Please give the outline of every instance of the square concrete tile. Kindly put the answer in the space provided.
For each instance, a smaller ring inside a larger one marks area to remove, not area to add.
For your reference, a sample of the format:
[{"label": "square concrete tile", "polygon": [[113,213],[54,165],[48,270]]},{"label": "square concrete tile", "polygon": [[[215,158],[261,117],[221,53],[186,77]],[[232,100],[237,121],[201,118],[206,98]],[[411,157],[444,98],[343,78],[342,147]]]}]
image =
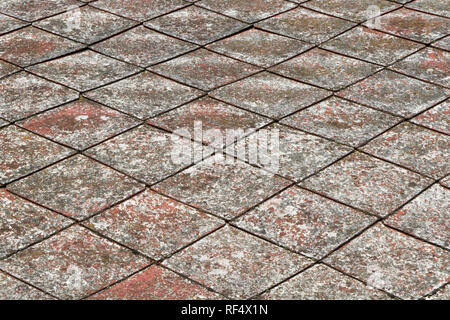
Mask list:
[{"label": "square concrete tile", "polygon": [[[351,152],[353,149],[285,126],[274,124],[265,128],[268,136],[273,135],[267,140],[275,138],[277,140],[275,146],[272,141],[264,150],[264,136],[261,131],[252,134],[245,139],[225,149],[227,153],[254,164],[292,180],[298,181],[303,179],[316,172],[340,158]],[[247,144],[245,149],[250,151],[243,156],[239,154],[240,148],[244,143]],[[252,152],[252,145],[258,140],[258,151]],[[253,163],[254,152],[258,153],[258,163]]]},{"label": "square concrete tile", "polygon": [[30,71],[48,79],[58,82],[80,91],[87,91],[120,79],[128,76],[142,69],[88,50],[34,66],[28,69]]},{"label": "square concrete tile", "polygon": [[191,6],[184,9],[176,11],[149,21],[145,23],[145,26],[175,37],[201,45],[203,45],[225,37],[248,27],[248,25],[237,20],[194,6]]},{"label": "square concrete tile", "polygon": [[3,258],[23,248],[47,237],[61,229],[71,224],[70,220],[16,196],[8,192],[4,189],[0,189],[0,228],[1,232],[0,237],[0,258]]},{"label": "square concrete tile", "polygon": [[0,14],[0,35],[17,29],[26,26],[28,23],[25,22],[6,15]]},{"label": "square concrete tile", "polygon": [[366,282],[371,286],[388,292],[402,299],[416,299],[429,293],[443,285],[448,281],[450,254],[444,250],[413,238],[379,224],[378,224],[330,256],[325,261],[342,271]]},{"label": "square concrete tile", "polygon": [[315,44],[319,44],[347,30],[356,25],[357,24],[351,22],[303,8],[298,8],[276,16],[258,23],[256,26],[265,30],[288,36],[304,41]]},{"label": "square concrete tile", "polygon": [[357,27],[321,45],[321,47],[335,52],[340,53],[356,58],[386,66],[391,64],[423,48],[423,45],[371,29],[361,27]]},{"label": "square concrete tile", "polygon": [[91,44],[109,37],[137,24],[137,22],[108,13],[88,6],[83,7],[63,13],[40,21],[34,24],[35,26],[85,44]]},{"label": "square concrete tile", "polygon": [[279,13],[290,9],[296,6],[294,3],[282,0],[255,0],[251,1],[245,0],[225,0],[221,1],[209,0],[201,0],[197,5],[211,10],[249,23],[253,23]]},{"label": "square concrete tile", "polygon": [[440,87],[420,81],[388,70],[384,70],[336,94],[339,96],[403,117],[411,117],[434,105],[445,99],[448,95],[449,91]]},{"label": "square concrete tile", "polygon": [[0,271],[0,300],[51,300],[52,297],[24,283]]},{"label": "square concrete tile", "polygon": [[393,227],[446,248],[450,250],[450,240],[448,236],[448,230],[450,227],[450,190],[437,184],[435,184],[417,197],[384,222]]},{"label": "square concrete tile", "polygon": [[202,95],[202,91],[191,88],[146,71],[144,72],[120,81],[89,92],[84,93],[83,96],[102,103],[141,119],[146,119],[177,107]]},{"label": "square concrete tile", "polygon": [[22,122],[18,123],[18,125],[28,130],[35,132],[52,140],[79,150],[81,150],[98,143],[124,131],[138,124],[138,121],[119,112],[90,101],[85,99],[82,99],[37,115]]},{"label": "square concrete tile", "polygon": [[404,122],[373,140],[361,149],[366,152],[401,165],[426,175],[435,179],[440,179],[450,173],[450,137],[446,135],[406,122]]},{"label": "square concrete tile", "polygon": [[[161,180],[194,163],[195,157],[194,151],[198,151],[200,154],[204,151],[205,155],[210,154],[199,144],[195,144],[189,140],[180,138],[177,141],[174,136],[166,132],[144,125],[127,132],[86,151],[85,153],[104,163],[108,164],[114,168],[148,184],[153,184]],[[181,145],[181,150],[176,149]]]},{"label": "square concrete tile", "polygon": [[269,73],[263,72],[231,84],[212,91],[209,95],[215,98],[231,103],[240,107],[272,118],[279,119],[285,116],[310,105],[331,95],[331,92],[317,88],[295,81]]},{"label": "square concrete tile", "polygon": [[313,0],[303,4],[303,6],[328,14],[356,22],[361,22],[380,15],[384,13],[400,7],[400,5],[390,1],[382,0],[360,0],[356,1],[352,0]]},{"label": "square concrete tile", "polygon": [[153,64],[159,63],[198,48],[199,46],[173,38],[149,29],[142,26],[140,26],[102,42],[93,46],[93,49],[111,57],[144,67],[147,67]]},{"label": "square concrete tile", "polygon": [[367,141],[398,123],[402,119],[379,111],[369,108],[336,97],[332,97],[326,100],[306,109],[296,113],[282,120],[281,123],[289,125],[336,141],[356,147]]},{"label": "square concrete tile", "polygon": [[222,221],[150,190],[146,190],[138,195],[85,222],[86,226],[112,239],[146,255],[156,260],[161,259],[188,245],[223,225]]},{"label": "square concrete tile", "polygon": [[450,52],[432,48],[426,48],[393,65],[392,69],[423,80],[438,84],[443,86],[450,87]]},{"label": "square concrete tile", "polygon": [[433,43],[434,48],[435,47],[449,51],[450,51],[450,36],[448,36],[440,40]]},{"label": "square concrete tile", "polygon": [[226,226],[163,262],[164,265],[197,281],[228,297],[242,299],[248,298],[259,293],[303,269],[313,261],[290,252],[232,227]]},{"label": "square concrete tile", "polygon": [[236,134],[238,138],[242,137],[271,122],[272,120],[229,105],[208,97],[200,99],[151,119],[147,123],[179,134],[187,138],[192,139],[198,142],[202,142],[214,148],[220,148],[229,143],[226,138],[228,133],[232,130],[242,130],[242,132]]},{"label": "square concrete tile", "polygon": [[89,5],[108,11],[112,13],[139,21],[145,21],[183,7],[188,5],[188,3],[182,0],[98,0]]},{"label": "square concrete tile", "polygon": [[342,202],[349,205],[380,216],[385,216],[412,198],[429,185],[433,181],[415,173],[394,165],[377,159],[358,152],[355,152],[305,181],[301,185],[309,189]]},{"label": "square concrete tile", "polygon": [[256,29],[251,29],[209,45],[206,48],[240,60],[263,67],[269,67],[294,56],[310,48],[312,45],[306,43],[298,40],[281,36]]},{"label": "square concrete tile", "polygon": [[0,116],[10,121],[19,120],[30,116],[34,114],[59,105],[78,99],[79,95],[76,91],[70,89],[25,72],[20,72],[0,80],[0,92],[3,92],[0,96]]},{"label": "square concrete tile", "polygon": [[179,173],[156,185],[154,189],[190,205],[210,212],[226,219],[231,219],[244,212],[265,199],[269,197],[288,185],[289,181],[279,177],[270,174],[240,161],[233,161],[233,163],[225,163],[225,157],[217,155],[206,159],[202,162]]},{"label": "square concrete tile", "polygon": [[21,70],[20,68],[15,66],[11,64],[0,60],[0,78],[2,78],[19,71]]},{"label": "square concrete tile", "polygon": [[73,151],[15,126],[9,126],[4,128],[0,129],[0,160],[0,184],[5,184],[24,176],[53,163],[61,159],[70,155]]},{"label": "square concrete tile", "polygon": [[78,299],[93,293],[123,278],[144,267],[149,263],[147,259],[137,255],[131,251],[108,241],[79,226],[74,226],[52,237],[13,256],[0,262],[0,268],[22,279],[51,294],[63,299]]},{"label": "square concrete tile", "polygon": [[322,264],[314,266],[276,287],[259,298],[270,300],[385,300],[390,299],[389,295],[377,290],[339,272]]},{"label": "square concrete tile", "polygon": [[372,74],[381,69],[381,67],[365,62],[320,49],[316,48],[280,64],[270,69],[270,71],[305,82],[332,90],[339,90],[360,80]]},{"label": "square concrete tile", "polygon": [[262,70],[260,68],[202,49],[195,51],[161,64],[151,67],[150,70],[178,81],[187,84],[205,91],[208,91],[218,87],[240,79]]},{"label": "square concrete tile", "polygon": [[[404,8],[400,9],[382,16],[376,20],[375,28],[382,31],[424,43],[430,43],[435,40],[447,35],[450,28],[450,20],[445,18],[416,11]],[[369,27],[374,23],[371,20],[370,25],[364,24]]]},{"label": "square concrete tile", "polygon": [[143,189],[144,186],[129,178],[107,167],[85,157],[81,155],[77,155],[12,184],[8,185],[8,189],[15,193],[53,210],[79,220],[86,218],[116,203],[129,197]]},{"label": "square concrete tile", "polygon": [[450,101],[448,100],[438,105],[419,115],[411,120],[412,122],[444,133],[450,135]]},{"label": "square concrete tile", "polygon": [[90,297],[89,300],[214,300],[221,299],[221,296],[198,285],[193,282],[182,277],[177,274],[159,266],[153,265],[147,269],[105,290]]},{"label": "square concrete tile", "polygon": [[410,3],[409,2],[406,6],[417,10],[433,14],[444,16],[450,18],[450,15],[448,5],[449,4],[444,1],[438,0],[417,0]]},{"label": "square concrete tile", "polygon": [[294,186],[265,202],[232,223],[239,227],[309,257],[320,259],[353,237],[376,220],[375,218],[307,191]]},{"label": "square concrete tile", "polygon": [[0,12],[1,12],[20,19],[31,22],[37,20],[53,15],[78,7],[84,3],[74,0],[3,0],[0,4]]},{"label": "square concrete tile", "polygon": [[22,67],[24,67],[61,56],[83,48],[84,45],[75,42],[47,32],[38,29],[33,27],[28,27],[2,36],[0,36],[0,58],[13,63]]}]

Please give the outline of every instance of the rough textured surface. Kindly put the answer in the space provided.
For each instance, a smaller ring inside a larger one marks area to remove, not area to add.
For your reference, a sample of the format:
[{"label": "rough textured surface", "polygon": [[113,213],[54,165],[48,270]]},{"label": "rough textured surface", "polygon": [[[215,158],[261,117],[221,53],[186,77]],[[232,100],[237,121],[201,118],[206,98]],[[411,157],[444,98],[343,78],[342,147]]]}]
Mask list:
[{"label": "rough textured surface", "polygon": [[75,12],[68,11],[59,15],[45,19],[34,24],[35,26],[60,35],[83,43],[90,44],[102,40],[135,25],[137,23],[128,19],[122,18],[88,6],[85,6],[80,8]]},{"label": "rough textured surface", "polygon": [[331,92],[317,88],[298,82],[269,73],[263,72],[231,84],[220,88],[211,92],[210,96],[260,114],[273,118],[278,119],[310,105],[331,95]]},{"label": "rough textured surface", "polygon": [[247,24],[238,21],[195,6],[189,7],[149,21],[144,25],[159,31],[200,45],[204,45],[246,28]]},{"label": "rough textured surface", "polygon": [[61,56],[80,49],[84,47],[83,45],[50,33],[38,29],[33,27],[29,27],[1,36],[0,37],[0,58],[18,65],[24,67]]},{"label": "rough textured surface", "polygon": [[398,211],[386,221],[387,224],[408,233],[437,244],[450,250],[450,240],[447,233],[450,226],[450,190],[443,187],[438,184],[435,184],[412,201]]},{"label": "rough textured surface", "polygon": [[402,119],[397,117],[335,97],[332,97],[328,99],[282,120],[282,123],[301,129],[305,131],[317,134],[336,141],[356,147],[398,123]]},{"label": "rough textured surface", "polygon": [[432,48],[427,48],[410,56],[403,60],[398,62],[392,66],[393,69],[406,74],[428,81],[448,87],[450,87],[450,68],[449,64],[450,58],[450,52],[445,51]]},{"label": "rough textured surface", "polygon": [[271,300],[386,300],[391,298],[388,295],[382,292],[364,284],[350,277],[344,275],[333,269],[321,264],[314,266],[291,279],[265,294],[260,298]]},{"label": "rough textured surface", "polygon": [[288,36],[304,41],[315,44],[321,43],[349,29],[355,25],[354,23],[334,17],[323,14],[304,8],[298,8],[285,13],[284,13],[258,23],[256,26],[263,29]]},{"label": "rough textured surface", "polygon": [[147,269],[129,278],[124,281],[90,297],[89,300],[206,300],[212,299],[216,300],[221,299],[221,296],[177,275],[177,274],[159,266],[152,266]]},{"label": "rough textured surface", "polygon": [[196,45],[170,37],[141,26],[138,27],[116,36],[93,46],[93,49],[109,56],[143,67],[148,67],[151,65],[159,63],[197,48]]},{"label": "rough textured surface", "polygon": [[409,200],[430,184],[431,180],[407,170],[357,152],[350,155],[305,181],[301,185],[347,204],[381,216],[385,216]]},{"label": "rough textured surface", "polygon": [[[133,180],[111,169],[81,155],[77,155],[69,159],[47,168],[33,175],[9,185],[7,189],[39,204],[76,219],[84,219],[134,194],[143,189],[143,186],[137,183]],[[41,183],[45,180],[45,184]]]},{"label": "rough textured surface", "polygon": [[446,176],[450,170],[450,137],[410,123],[402,123],[389,131],[378,137],[363,148],[363,150],[369,153],[409,168],[435,179],[439,179]]},{"label": "rough textured surface", "polygon": [[6,15],[0,14],[0,35],[17,29],[25,26],[28,24],[25,22]]},{"label": "rough textured surface", "polygon": [[173,79],[200,89],[207,91],[240,79],[244,77],[262,70],[257,67],[229,58],[217,54],[203,49],[187,54],[177,58],[153,67],[150,70]]},{"label": "rough textured surface", "polygon": [[418,298],[433,291],[447,282],[449,273],[449,261],[450,257],[448,251],[435,247],[378,224],[325,260],[340,270],[366,281],[370,286],[384,290],[404,299]]},{"label": "rough textured surface", "polygon": [[48,210],[33,204],[10,193],[4,189],[0,189],[0,228],[1,232],[0,237],[0,258],[3,258],[25,247],[41,240],[56,232],[60,229],[69,225],[72,221]]},{"label": "rough textured surface", "polygon": [[445,1],[437,0],[417,0],[407,4],[407,7],[434,14],[439,15],[445,16],[449,18],[450,18],[450,15],[448,5]]},{"label": "rough textured surface", "polygon": [[225,163],[222,156],[215,156],[209,158],[198,164],[156,185],[153,189],[168,195],[180,200],[195,207],[206,210],[216,215],[229,219],[234,217],[244,212],[289,184],[287,180],[278,177],[239,161],[235,161],[230,164]]},{"label": "rough textured surface", "polygon": [[[123,134],[100,145],[86,151],[86,154],[121,171],[135,178],[148,184],[153,184],[161,180],[194,163],[196,151],[202,154],[202,146],[181,138],[177,141],[169,134],[163,131],[144,125]],[[186,147],[181,150],[176,149],[177,144],[185,146],[191,144],[190,148]],[[204,154],[209,155],[208,150],[204,149]],[[179,156],[181,161],[178,162],[176,156]]]},{"label": "rough textured surface", "polygon": [[324,198],[316,194],[298,188],[292,187],[264,203],[237,220],[235,224],[239,227],[307,256],[319,259],[348,240],[377,219],[345,206]]},{"label": "rough textured surface", "polygon": [[203,94],[201,91],[185,86],[146,71],[139,74],[120,81],[83,94],[86,97],[105,104],[121,111],[142,119],[152,117],[179,106],[196,98]]},{"label": "rough textured surface", "polygon": [[219,219],[210,217],[206,214],[173,200],[149,190],[140,194],[89,220],[85,225],[135,250],[147,255],[156,260],[160,260],[214,230],[223,224]]},{"label": "rough textured surface", "polygon": [[89,50],[37,65],[29,68],[30,71],[46,78],[63,84],[80,91],[86,91],[109,83],[135,73],[141,69],[124,63]]},{"label": "rough textured surface", "polygon": [[255,29],[251,29],[214,43],[207,46],[207,48],[234,58],[266,68],[292,57],[310,48],[312,46],[304,42]]},{"label": "rough textured surface", "polygon": [[72,299],[81,298],[105,287],[127,276],[148,264],[148,260],[135,254],[131,251],[108,241],[79,226],[74,226],[54,236],[7,259],[0,261],[0,268],[16,276],[21,278],[50,293],[64,299]]},{"label": "rough textured surface", "polygon": [[1,152],[0,163],[0,184],[5,184],[12,181],[29,174],[37,170],[53,163],[61,159],[70,155],[72,151],[64,147],[40,137],[34,134],[14,126],[10,126],[0,129],[0,148]]},{"label": "rough textured surface", "polygon": [[10,276],[9,276],[2,272],[0,272],[0,300],[51,300],[52,297]]},{"label": "rough textured surface", "polygon": [[327,42],[320,46],[326,49],[371,62],[386,66],[391,64],[422,48],[424,46],[417,43],[367,28],[357,27]]},{"label": "rough textured surface", "polygon": [[450,94],[448,90],[391,71],[385,70],[338,93],[337,95],[360,103],[404,117],[410,117],[430,107],[446,98]]},{"label": "rough textured surface", "polygon": [[[234,130],[243,129],[242,133],[237,134],[238,138],[248,134],[271,122],[271,120],[237,108],[208,97],[197,100],[167,113],[149,120],[148,123],[173,132],[175,131],[179,134],[187,138],[202,142],[215,148],[219,148],[227,144],[227,130]],[[220,132],[218,133],[212,132],[208,134],[207,130],[215,130]],[[195,127],[199,128],[197,131],[202,130],[204,132],[197,133]]]},{"label": "rough textured surface", "polygon": [[412,122],[416,123],[447,134],[450,134],[450,103],[447,99],[447,101],[440,104],[419,115],[412,120]]},{"label": "rough textured surface", "polygon": [[381,68],[375,65],[320,49],[316,48],[297,57],[287,61],[270,69],[272,71],[284,76],[293,78],[303,82],[307,82],[317,86],[324,87],[331,90],[339,90],[360,80],[374,73]]},{"label": "rough textured surface", "polygon": [[231,227],[227,226],[196,243],[180,253],[176,254],[167,260],[163,264],[227,296],[234,298],[248,298],[264,290],[306,267],[311,261],[307,259]]},{"label": "rough textured surface", "polygon": [[433,295],[426,298],[428,300],[450,300],[450,285],[446,285],[443,289],[441,289],[438,291]]},{"label": "rough textured surface", "polygon": [[22,127],[39,134],[59,143],[81,150],[105,140],[138,124],[139,122],[119,112],[84,99],[66,105],[40,114],[17,124]]},{"label": "rough textured surface", "polygon": [[76,99],[79,97],[79,94],[73,90],[45,80],[25,72],[20,72],[0,80],[0,90],[2,93],[0,96],[0,116],[8,120],[13,121],[25,118],[34,114]]},{"label": "rough textured surface", "polygon": [[0,4],[0,12],[10,15],[23,20],[31,22],[40,19],[59,13],[71,8],[75,8],[83,4],[82,2],[75,0],[3,0]]},{"label": "rough textured surface", "polygon": [[0,78],[2,78],[18,71],[21,69],[9,63],[2,61],[0,61]]},{"label": "rough textured surface", "polygon": [[450,51],[450,36],[448,36],[440,40],[433,43],[433,46],[442,49],[446,49],[444,50]]}]

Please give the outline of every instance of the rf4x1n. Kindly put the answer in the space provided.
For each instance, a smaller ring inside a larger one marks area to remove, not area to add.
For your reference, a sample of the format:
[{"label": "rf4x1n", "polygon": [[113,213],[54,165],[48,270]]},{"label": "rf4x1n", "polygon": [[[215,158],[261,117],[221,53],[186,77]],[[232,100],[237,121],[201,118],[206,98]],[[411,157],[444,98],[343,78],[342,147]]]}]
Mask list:
[{"label": "rf4x1n", "polygon": [[226,305],[225,312],[225,314],[232,315],[238,314],[245,315],[267,315],[268,313],[268,306],[266,305]]}]

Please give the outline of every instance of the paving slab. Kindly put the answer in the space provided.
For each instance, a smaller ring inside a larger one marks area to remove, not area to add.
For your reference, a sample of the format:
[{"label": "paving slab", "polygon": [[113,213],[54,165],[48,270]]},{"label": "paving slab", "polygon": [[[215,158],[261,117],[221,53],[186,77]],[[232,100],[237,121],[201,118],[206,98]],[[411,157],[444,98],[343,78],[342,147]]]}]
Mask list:
[{"label": "paving slab", "polygon": [[448,100],[430,109],[419,115],[411,120],[412,122],[429,128],[435,130],[442,132],[446,134],[450,134],[450,103]]},{"label": "paving slab", "polygon": [[29,22],[35,21],[40,19],[60,13],[70,9],[74,9],[82,5],[83,3],[79,1],[75,0],[3,0],[0,6],[0,12]]},{"label": "paving slab", "polygon": [[11,74],[17,72],[21,70],[22,69],[18,67],[4,61],[0,61],[0,78],[2,78]]},{"label": "paving slab", "polygon": [[447,6],[446,3],[439,0],[417,0],[407,4],[406,7],[407,7],[421,11],[438,15],[444,16],[450,18],[450,14]]},{"label": "paving slab", "polygon": [[52,297],[10,276],[0,271],[0,300],[52,300]]},{"label": "paving slab", "polygon": [[2,14],[0,14],[0,35],[1,35],[28,25],[28,23],[24,21],[15,18]]}]

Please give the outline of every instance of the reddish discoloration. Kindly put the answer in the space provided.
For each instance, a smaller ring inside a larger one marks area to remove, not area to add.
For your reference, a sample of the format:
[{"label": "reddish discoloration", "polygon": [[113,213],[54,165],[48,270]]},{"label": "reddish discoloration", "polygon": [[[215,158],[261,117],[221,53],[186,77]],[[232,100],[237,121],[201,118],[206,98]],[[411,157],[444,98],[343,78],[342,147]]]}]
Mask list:
[{"label": "reddish discoloration", "polygon": [[10,276],[9,276],[2,272],[0,272],[0,301],[3,300],[52,300],[52,297]]},{"label": "reddish discoloration", "polygon": [[450,134],[450,103],[447,99],[447,101],[427,111],[412,119],[412,122],[422,125],[441,132],[448,134]]}]

